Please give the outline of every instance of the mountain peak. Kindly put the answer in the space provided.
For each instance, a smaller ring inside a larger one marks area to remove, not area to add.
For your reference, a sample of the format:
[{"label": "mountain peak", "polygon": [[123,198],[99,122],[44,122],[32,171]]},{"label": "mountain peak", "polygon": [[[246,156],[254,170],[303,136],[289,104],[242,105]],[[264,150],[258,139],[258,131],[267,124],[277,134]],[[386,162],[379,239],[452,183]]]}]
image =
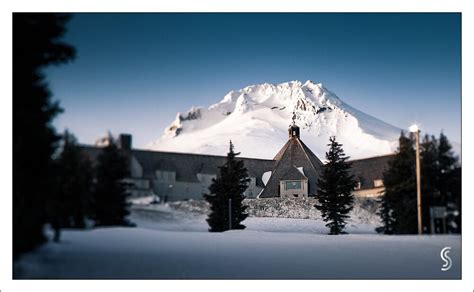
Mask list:
[{"label": "mountain peak", "polygon": [[315,83],[311,80],[308,79],[303,85],[304,86],[310,86],[323,85],[320,83],[317,84]]},{"label": "mountain peak", "polygon": [[161,138],[149,144],[148,148],[158,150],[225,155],[228,147],[228,142],[230,138],[243,157],[272,158],[286,141],[287,128],[294,113],[296,117],[295,123],[302,129],[302,139],[320,158],[324,158],[330,136],[337,136],[339,142],[343,144],[347,154],[354,158],[366,157],[391,153],[395,149],[400,129],[392,126],[346,104],[335,94],[324,87],[322,83],[316,83],[310,80],[303,82],[296,80],[277,84],[266,83],[250,85],[238,90],[229,91],[220,101],[206,108],[194,107],[184,114],[178,114],[174,122],[168,127]]}]

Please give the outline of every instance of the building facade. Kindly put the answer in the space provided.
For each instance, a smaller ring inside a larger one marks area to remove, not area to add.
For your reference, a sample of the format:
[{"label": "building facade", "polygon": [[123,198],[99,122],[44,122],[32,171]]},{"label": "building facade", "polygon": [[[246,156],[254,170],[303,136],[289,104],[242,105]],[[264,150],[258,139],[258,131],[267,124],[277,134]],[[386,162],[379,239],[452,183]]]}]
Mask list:
[{"label": "building facade", "polygon": [[[208,193],[208,188],[218,173],[219,167],[225,163],[227,157],[221,156],[132,149],[132,136],[127,134],[121,134],[116,142],[128,159],[129,169],[129,177],[125,180],[133,185],[129,190],[132,197],[141,197],[153,195],[159,196],[163,201],[175,201],[193,199],[202,199],[204,193]],[[312,151],[301,141],[299,128],[294,124],[289,127],[289,137],[288,141],[273,159],[237,158],[243,160],[251,181],[244,195],[249,198],[269,198],[273,197],[292,198],[303,198],[316,195],[317,189],[317,180],[324,166]],[[354,191],[354,195],[369,197],[377,196],[383,193],[382,176],[391,155],[352,161],[352,172],[358,182],[358,188]],[[82,145],[81,147],[94,164],[106,143],[102,143],[100,146]]]},{"label": "building facade", "polygon": [[259,194],[258,198],[285,197],[283,198],[292,197],[297,198],[302,197],[315,196],[317,191],[317,181],[323,169],[324,165],[316,156],[300,139],[300,128],[293,123],[288,130],[288,141],[276,155],[273,159],[275,161],[268,180],[265,184],[264,190]]}]

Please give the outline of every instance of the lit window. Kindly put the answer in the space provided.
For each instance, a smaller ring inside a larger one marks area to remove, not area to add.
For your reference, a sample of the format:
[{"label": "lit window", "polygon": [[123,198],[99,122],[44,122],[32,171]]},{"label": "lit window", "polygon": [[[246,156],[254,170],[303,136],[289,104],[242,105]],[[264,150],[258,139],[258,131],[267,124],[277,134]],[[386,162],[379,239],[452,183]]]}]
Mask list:
[{"label": "lit window", "polygon": [[302,189],[302,182],[300,181],[287,181],[285,184],[285,188],[286,190],[297,189]]},{"label": "lit window", "polygon": [[376,179],[378,180],[374,180],[374,187],[382,187],[384,185],[382,180],[380,179]]}]

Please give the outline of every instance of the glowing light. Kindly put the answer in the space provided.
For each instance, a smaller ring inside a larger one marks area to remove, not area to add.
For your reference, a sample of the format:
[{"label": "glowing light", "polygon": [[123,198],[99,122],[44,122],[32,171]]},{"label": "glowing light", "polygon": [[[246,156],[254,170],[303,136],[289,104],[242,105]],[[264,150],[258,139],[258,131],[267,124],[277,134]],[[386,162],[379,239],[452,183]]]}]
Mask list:
[{"label": "glowing light", "polygon": [[410,125],[409,130],[411,132],[418,132],[420,130],[418,126],[418,125],[415,124],[411,126]]}]

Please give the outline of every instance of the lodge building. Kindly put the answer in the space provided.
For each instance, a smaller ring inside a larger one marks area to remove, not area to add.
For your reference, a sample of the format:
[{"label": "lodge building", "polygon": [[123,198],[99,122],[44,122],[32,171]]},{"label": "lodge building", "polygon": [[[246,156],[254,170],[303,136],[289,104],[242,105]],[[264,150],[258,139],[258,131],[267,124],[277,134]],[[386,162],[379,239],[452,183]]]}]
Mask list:
[{"label": "lodge building", "polygon": [[[129,177],[125,180],[133,185],[129,190],[132,197],[155,195],[166,201],[173,201],[193,199],[202,199],[204,193],[208,193],[208,187],[212,183],[212,179],[217,177],[218,167],[225,163],[226,157],[222,156],[132,149],[132,136],[128,134],[121,134],[116,142],[129,161]],[[262,199],[278,197],[285,198],[304,198],[314,196],[317,191],[317,180],[325,165],[321,161],[303,142],[300,138],[300,129],[293,121],[288,130],[288,141],[272,159],[237,158],[244,161],[250,180],[249,186],[243,195],[249,198],[258,198]],[[384,189],[382,178],[388,162],[393,155],[375,157],[350,161],[352,165],[352,172],[358,183],[353,195],[364,197],[374,197],[383,194]],[[94,164],[103,146],[82,145],[81,147]]]}]

